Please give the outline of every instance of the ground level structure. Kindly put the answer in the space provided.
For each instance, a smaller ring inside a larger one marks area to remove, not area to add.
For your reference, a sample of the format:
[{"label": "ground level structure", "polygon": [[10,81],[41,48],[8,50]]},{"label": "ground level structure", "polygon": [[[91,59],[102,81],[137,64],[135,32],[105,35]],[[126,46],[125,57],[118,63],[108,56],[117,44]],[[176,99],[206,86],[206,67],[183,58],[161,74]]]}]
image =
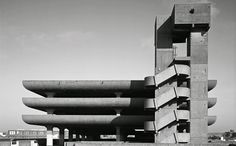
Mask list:
[{"label": "ground level structure", "polygon": [[[176,4],[170,17],[164,18],[156,19],[155,24],[155,74],[152,76],[147,76],[142,80],[76,80],[72,81],[28,80],[22,82],[25,88],[46,98],[33,98],[31,97],[23,98],[23,102],[26,106],[43,111],[48,113],[45,115],[23,115],[23,120],[29,124],[45,126],[47,129],[47,146],[53,146],[52,132],[54,127],[59,128],[59,145],[64,145],[64,137],[65,129],[69,130],[69,141],[66,145],[153,145],[183,144],[190,145],[196,144],[205,145],[209,145],[207,140],[208,126],[212,125],[216,120],[216,116],[208,116],[208,109],[215,105],[217,98],[208,98],[208,92],[216,86],[216,80],[208,80],[208,31],[210,27],[210,4],[202,3],[195,4]],[[179,43],[184,43],[186,48],[177,47]],[[97,141],[108,141],[116,141],[107,143]],[[82,141],[95,141],[97,142],[84,142]],[[103,137],[109,135],[107,139]]]}]

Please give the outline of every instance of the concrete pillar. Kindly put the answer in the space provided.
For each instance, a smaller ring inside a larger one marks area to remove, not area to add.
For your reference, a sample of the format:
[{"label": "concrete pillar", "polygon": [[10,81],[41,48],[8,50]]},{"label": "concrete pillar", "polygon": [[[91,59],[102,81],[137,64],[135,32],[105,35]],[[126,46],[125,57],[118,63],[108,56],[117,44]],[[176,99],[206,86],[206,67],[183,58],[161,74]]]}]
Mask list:
[{"label": "concrete pillar", "polygon": [[[116,141],[124,141],[125,140],[125,136],[122,132],[121,130],[122,128],[118,126],[116,128]],[[116,109],[116,116],[120,116],[121,114],[121,109]],[[115,94],[117,98],[120,98],[122,94],[122,92],[116,92]]]},{"label": "concrete pillar", "polygon": [[[53,146],[53,126],[48,126],[46,127],[47,129],[47,134],[46,145],[49,146]],[[51,115],[54,114],[54,109],[48,109],[47,112],[47,114]],[[53,97],[55,93],[53,93],[49,92],[51,93],[46,93],[47,97],[49,98],[53,98]]]},{"label": "concrete pillar", "polygon": [[191,136],[190,142],[199,144],[200,143],[207,143],[207,139],[208,127],[207,121],[208,101],[208,48],[208,41],[207,32],[203,32],[199,31],[200,32],[191,32],[190,36],[188,39],[188,46],[190,51],[191,59],[190,65],[191,67],[191,73],[190,84],[191,90],[190,111],[190,138]]},{"label": "concrete pillar", "polygon": [[51,114],[50,115],[54,114],[54,111],[56,110],[52,109],[48,109],[47,112],[47,114]]},{"label": "concrete pillar", "polygon": [[45,93],[47,97],[48,98],[53,98],[55,96],[55,92],[47,92]]},{"label": "concrete pillar", "polygon": [[59,131],[59,146],[64,146],[64,128],[60,128]]},{"label": "concrete pillar", "polygon": [[[122,141],[122,138],[121,127],[117,126],[116,129],[116,141]],[[120,116],[121,109],[120,111],[120,109],[116,109],[116,116]]]},{"label": "concrete pillar", "polygon": [[81,140],[84,141],[86,140],[85,134],[81,134]]},{"label": "concrete pillar", "polygon": [[69,129],[69,141],[73,141],[73,130],[71,129]]},{"label": "concrete pillar", "polygon": [[88,134],[87,137],[87,141],[94,141],[93,136],[90,134]]},{"label": "concrete pillar", "polygon": [[76,141],[80,141],[80,135],[79,131],[76,131]]},{"label": "concrete pillar", "polygon": [[46,141],[46,145],[49,146],[53,146],[53,127],[51,126],[47,126],[47,136],[45,137],[47,137]]},{"label": "concrete pillar", "polygon": [[123,132],[121,127],[116,127],[116,141],[125,141],[126,137],[124,133]]},{"label": "concrete pillar", "polygon": [[100,135],[98,134],[94,134],[93,137],[94,142],[95,141],[99,141],[100,139]]}]

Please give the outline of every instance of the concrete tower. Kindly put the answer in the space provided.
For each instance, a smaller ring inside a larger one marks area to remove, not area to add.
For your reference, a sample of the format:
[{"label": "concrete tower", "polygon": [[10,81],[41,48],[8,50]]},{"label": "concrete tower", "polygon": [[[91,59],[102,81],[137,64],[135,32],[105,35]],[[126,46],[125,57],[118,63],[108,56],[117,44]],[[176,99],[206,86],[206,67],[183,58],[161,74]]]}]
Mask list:
[{"label": "concrete tower", "polygon": [[[148,99],[146,109],[154,110],[155,114],[155,120],[151,122],[150,121],[145,123],[145,130],[148,132],[155,132],[155,143],[207,143],[207,132],[208,126],[214,123],[217,117],[213,116],[208,116],[207,111],[211,107],[216,103],[216,98],[208,98],[208,91],[215,87],[217,81],[213,80],[208,80],[208,32],[207,32],[210,26],[210,4],[175,4],[171,17],[156,19],[155,26],[155,76],[146,77],[145,80],[146,87],[152,88],[155,87],[155,96],[154,100]],[[181,42],[181,46],[177,47]]]}]

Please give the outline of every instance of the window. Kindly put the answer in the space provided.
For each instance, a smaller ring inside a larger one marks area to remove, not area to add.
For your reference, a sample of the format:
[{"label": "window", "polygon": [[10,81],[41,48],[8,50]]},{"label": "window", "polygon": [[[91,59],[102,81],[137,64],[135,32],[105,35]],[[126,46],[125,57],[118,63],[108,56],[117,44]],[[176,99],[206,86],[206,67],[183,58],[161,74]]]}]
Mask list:
[{"label": "window", "polygon": [[15,135],[15,131],[9,131],[9,135]]},{"label": "window", "polygon": [[29,135],[29,131],[25,131],[24,135],[25,133],[25,135]]}]

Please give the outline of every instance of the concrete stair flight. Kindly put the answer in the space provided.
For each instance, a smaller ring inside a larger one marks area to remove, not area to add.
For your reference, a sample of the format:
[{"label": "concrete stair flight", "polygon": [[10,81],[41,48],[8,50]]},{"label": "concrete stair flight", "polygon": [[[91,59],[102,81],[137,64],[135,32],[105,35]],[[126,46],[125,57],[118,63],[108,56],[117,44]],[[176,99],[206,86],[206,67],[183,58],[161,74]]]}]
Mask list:
[{"label": "concrete stair flight", "polygon": [[145,108],[155,108],[157,109],[163,105],[167,103],[175,98],[183,97],[187,98],[190,97],[190,89],[185,87],[174,87],[172,88],[171,88],[167,91],[162,94],[156,98],[154,99],[146,99],[144,103]]},{"label": "concrete stair flight", "polygon": [[170,79],[175,76],[189,76],[190,74],[190,67],[187,65],[178,64],[174,64],[163,71],[159,73],[154,76],[150,76],[145,78],[145,85],[146,87],[153,86],[159,87],[161,83],[162,83]]}]

